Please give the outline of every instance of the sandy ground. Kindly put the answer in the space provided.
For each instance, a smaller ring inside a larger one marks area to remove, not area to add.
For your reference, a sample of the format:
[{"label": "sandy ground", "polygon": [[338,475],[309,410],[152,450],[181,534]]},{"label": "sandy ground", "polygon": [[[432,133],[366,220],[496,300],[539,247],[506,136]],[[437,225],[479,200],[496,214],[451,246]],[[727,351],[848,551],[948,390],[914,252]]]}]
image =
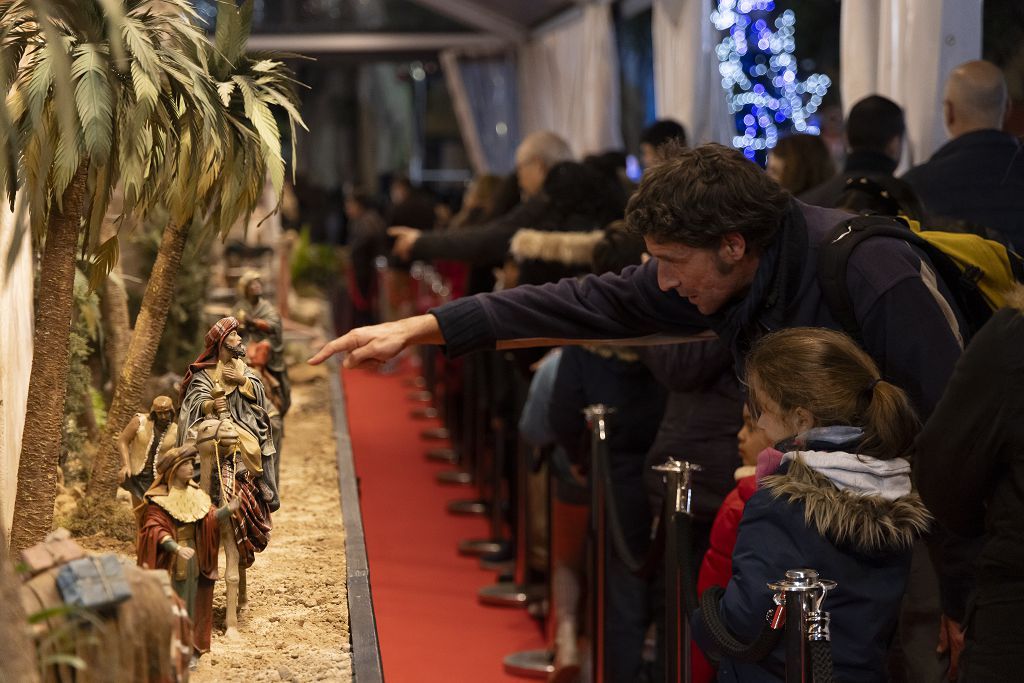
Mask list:
[{"label": "sandy ground", "polygon": [[[273,529],[269,548],[258,556],[247,574],[249,605],[239,615],[239,637],[235,640],[224,638],[225,602],[224,581],[218,582],[214,600],[214,626],[211,652],[201,658],[198,669],[189,679],[194,683],[215,683],[241,681],[352,681],[352,668],[346,587],[345,539],[341,516],[328,383],[324,370],[305,366],[294,368],[293,405],[286,418],[280,486],[282,506],[273,516]],[[95,536],[78,539],[90,549],[134,554],[130,545]]]}]

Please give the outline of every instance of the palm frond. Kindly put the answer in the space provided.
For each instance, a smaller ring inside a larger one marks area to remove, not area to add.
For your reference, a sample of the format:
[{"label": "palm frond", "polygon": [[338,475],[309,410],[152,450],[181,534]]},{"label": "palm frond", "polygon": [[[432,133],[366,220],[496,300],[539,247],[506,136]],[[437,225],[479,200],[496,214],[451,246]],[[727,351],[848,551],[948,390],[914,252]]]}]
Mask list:
[{"label": "palm frond", "polygon": [[89,288],[91,292],[97,290],[112,270],[119,259],[119,246],[118,235],[115,234],[98,246],[92,254],[90,259],[88,272]]},{"label": "palm frond", "polygon": [[109,156],[113,122],[113,106],[111,88],[107,77],[109,65],[107,56],[101,46],[93,44],[85,44],[77,47],[74,52],[75,57],[72,66],[72,75],[75,80],[75,98],[78,114],[81,121],[85,149],[96,164],[104,164]]}]

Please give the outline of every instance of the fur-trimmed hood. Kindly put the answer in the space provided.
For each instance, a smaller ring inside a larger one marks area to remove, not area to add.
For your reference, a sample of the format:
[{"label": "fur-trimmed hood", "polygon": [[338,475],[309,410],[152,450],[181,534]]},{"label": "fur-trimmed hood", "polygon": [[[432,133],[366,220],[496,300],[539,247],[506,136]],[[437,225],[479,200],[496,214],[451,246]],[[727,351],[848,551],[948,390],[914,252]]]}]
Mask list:
[{"label": "fur-trimmed hood", "polygon": [[827,476],[813,468],[798,454],[787,454],[787,471],[765,477],[759,484],[775,498],[794,503],[801,502],[805,505],[805,522],[838,545],[851,547],[859,552],[868,553],[889,552],[909,548],[917,538],[927,531],[932,518],[917,494],[909,493],[893,498],[885,498],[880,492],[867,494],[854,488],[840,488]]},{"label": "fur-trimmed hood", "polygon": [[602,239],[604,232],[600,230],[584,232],[548,231],[524,228],[517,231],[511,241],[509,251],[512,257],[518,262],[529,260],[537,260],[551,262],[569,266],[590,266],[595,245]]}]

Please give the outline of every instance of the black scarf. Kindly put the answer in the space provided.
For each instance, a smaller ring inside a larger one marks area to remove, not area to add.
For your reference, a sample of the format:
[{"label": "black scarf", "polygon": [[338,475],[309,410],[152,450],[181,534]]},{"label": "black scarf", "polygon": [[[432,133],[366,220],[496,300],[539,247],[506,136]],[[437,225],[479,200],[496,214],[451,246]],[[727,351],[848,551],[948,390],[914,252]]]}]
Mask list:
[{"label": "black scarf", "polygon": [[795,201],[791,201],[774,241],[762,251],[758,267],[751,285],[744,295],[710,317],[712,327],[722,340],[728,343],[734,354],[738,374],[742,379],[745,356],[754,342],[766,333],[782,328],[795,301],[801,282],[808,241],[806,224],[803,215]]}]

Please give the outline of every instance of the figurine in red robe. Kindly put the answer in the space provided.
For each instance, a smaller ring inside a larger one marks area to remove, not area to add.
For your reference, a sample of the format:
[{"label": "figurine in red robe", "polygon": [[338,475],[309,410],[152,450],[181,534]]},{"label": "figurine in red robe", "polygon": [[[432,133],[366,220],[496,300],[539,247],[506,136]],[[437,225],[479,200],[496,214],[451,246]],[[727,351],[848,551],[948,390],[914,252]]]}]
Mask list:
[{"label": "figurine in red robe", "polygon": [[166,569],[170,574],[173,587],[184,602],[193,625],[194,660],[202,653],[209,651],[212,626],[212,604],[214,583],[217,577],[217,558],[220,539],[220,521],[227,518],[238,506],[237,499],[218,509],[213,506],[209,496],[192,481],[197,450],[193,442],[186,442],[179,447],[171,449],[162,456],[157,465],[157,479],[147,492],[137,544],[137,562],[141,566],[153,569]]}]

